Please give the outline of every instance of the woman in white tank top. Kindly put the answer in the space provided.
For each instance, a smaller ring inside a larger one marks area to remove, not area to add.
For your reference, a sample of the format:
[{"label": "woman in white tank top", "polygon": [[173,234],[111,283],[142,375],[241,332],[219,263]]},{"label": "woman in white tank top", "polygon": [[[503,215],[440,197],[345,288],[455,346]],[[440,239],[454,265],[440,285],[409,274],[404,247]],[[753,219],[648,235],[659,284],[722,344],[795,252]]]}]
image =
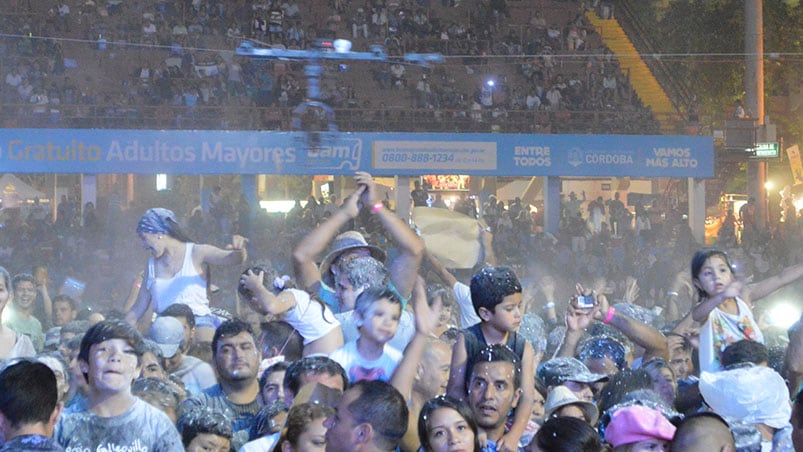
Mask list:
[{"label": "woman in white tank top", "polygon": [[173,212],[163,208],[151,208],[143,215],[138,223],[136,231],[142,241],[143,247],[151,252],[152,256],[149,260],[143,276],[142,289],[125,317],[130,323],[138,322],[149,306],[158,314],[171,305],[177,303],[187,304],[196,316],[196,342],[211,342],[217,324],[216,317],[212,315],[207,296],[207,275],[206,266],[211,265],[239,265],[247,259],[246,245],[247,239],[238,235],[233,235],[231,244],[225,249],[205,244],[194,244],[182,231]]}]

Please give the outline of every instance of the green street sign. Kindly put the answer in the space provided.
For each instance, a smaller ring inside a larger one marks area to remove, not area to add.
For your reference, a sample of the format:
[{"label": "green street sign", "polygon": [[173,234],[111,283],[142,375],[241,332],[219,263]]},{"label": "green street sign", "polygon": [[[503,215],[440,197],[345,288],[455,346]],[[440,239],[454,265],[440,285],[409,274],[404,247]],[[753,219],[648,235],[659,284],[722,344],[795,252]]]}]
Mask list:
[{"label": "green street sign", "polygon": [[766,143],[756,143],[755,148],[750,149],[746,150],[751,154],[750,158],[757,159],[764,159],[779,158],[780,154],[780,148],[778,142],[768,142]]}]

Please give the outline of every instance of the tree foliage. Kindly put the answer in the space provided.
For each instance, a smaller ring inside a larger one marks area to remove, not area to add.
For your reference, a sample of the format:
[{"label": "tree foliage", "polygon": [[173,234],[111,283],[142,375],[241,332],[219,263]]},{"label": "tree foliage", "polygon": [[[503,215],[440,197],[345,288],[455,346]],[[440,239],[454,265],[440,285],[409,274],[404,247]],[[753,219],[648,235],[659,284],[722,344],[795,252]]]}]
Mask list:
[{"label": "tree foliage", "polygon": [[[745,23],[744,0],[664,0],[660,1],[631,1],[630,3],[644,21],[655,24],[650,41],[673,62],[678,75],[698,98],[705,117],[718,121],[731,114],[735,100],[744,98],[745,56]],[[765,83],[765,108],[769,110],[772,96],[786,96],[799,89],[803,46],[803,7],[795,0],[763,0],[764,25]],[[796,141],[800,134],[798,118],[772,118],[783,127],[779,132]]]}]

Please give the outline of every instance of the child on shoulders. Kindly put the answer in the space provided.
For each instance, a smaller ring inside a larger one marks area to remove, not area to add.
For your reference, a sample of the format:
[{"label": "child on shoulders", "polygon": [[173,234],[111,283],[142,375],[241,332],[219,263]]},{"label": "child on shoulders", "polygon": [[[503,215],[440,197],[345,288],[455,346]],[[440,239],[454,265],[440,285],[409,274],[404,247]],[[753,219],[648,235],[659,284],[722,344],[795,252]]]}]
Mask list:
[{"label": "child on shoulders", "polygon": [[353,383],[361,380],[374,380],[389,381],[402,357],[402,353],[388,344],[395,334],[398,328],[402,309],[401,302],[396,293],[385,286],[367,288],[357,298],[355,308],[356,322],[360,335],[356,340],[348,342],[330,355],[331,359],[339,363],[346,371],[349,381]]},{"label": "child on shoulders", "polygon": [[[472,305],[481,322],[461,331],[454,345],[447,394],[459,400],[467,400],[467,389],[468,371],[472,369],[482,350],[493,344],[503,344],[515,353],[520,361],[522,372],[522,381],[534,381],[535,355],[533,347],[516,332],[521,324],[522,314],[522,287],[515,273],[508,267],[500,266],[496,267],[490,266],[483,269],[472,277],[470,285]],[[534,396],[534,386],[525,383],[522,387],[522,395],[514,414],[513,424],[501,441],[500,450],[515,450],[529,420]]]},{"label": "child on shoulders", "polygon": [[275,316],[291,325],[303,339],[304,347],[303,356],[316,355],[327,355],[343,345],[343,337],[339,322],[334,316],[328,306],[304,291],[296,289],[293,281],[289,276],[281,275],[271,268],[261,265],[255,265],[243,272],[240,278],[238,289],[240,296],[244,298],[255,311],[263,315],[269,314]]}]

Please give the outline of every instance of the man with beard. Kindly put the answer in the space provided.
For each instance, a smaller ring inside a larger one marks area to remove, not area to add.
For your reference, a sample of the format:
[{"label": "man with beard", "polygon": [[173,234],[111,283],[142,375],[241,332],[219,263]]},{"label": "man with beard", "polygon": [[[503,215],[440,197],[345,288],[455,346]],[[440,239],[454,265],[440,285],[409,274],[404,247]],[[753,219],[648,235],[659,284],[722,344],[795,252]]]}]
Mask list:
[{"label": "man with beard", "polygon": [[[497,451],[497,442],[503,437],[506,432],[507,413],[517,406],[522,392],[521,387],[521,372],[516,355],[503,344],[493,344],[482,351],[471,370],[468,388],[468,402],[480,430],[486,437],[486,442],[483,446],[483,451]],[[516,450],[517,445],[510,445],[507,450]]]},{"label": "man with beard", "polygon": [[203,391],[200,395],[187,399],[182,406],[184,411],[199,407],[208,406],[225,414],[231,419],[234,432],[231,443],[233,450],[238,450],[248,439],[248,430],[260,408],[258,400],[259,389],[258,372],[261,354],[256,344],[253,332],[249,324],[239,319],[232,319],[221,324],[215,332],[212,343],[213,362],[218,378],[219,383]]}]

